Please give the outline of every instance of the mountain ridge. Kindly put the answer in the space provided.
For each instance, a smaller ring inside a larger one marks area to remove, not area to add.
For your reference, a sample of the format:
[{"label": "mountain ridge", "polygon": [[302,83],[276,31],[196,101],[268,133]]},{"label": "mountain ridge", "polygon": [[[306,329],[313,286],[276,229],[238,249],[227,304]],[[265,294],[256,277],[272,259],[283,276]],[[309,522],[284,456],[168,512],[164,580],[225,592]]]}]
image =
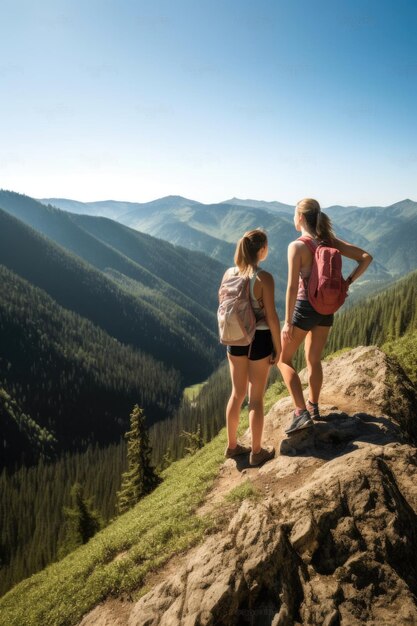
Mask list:
[{"label": "mountain ridge", "polygon": [[[64,202],[72,202],[84,205],[85,207],[99,205],[104,205],[112,203],[118,204],[135,205],[138,207],[170,201],[174,203],[178,202],[183,203],[183,202],[208,206],[212,204],[236,204],[240,206],[246,206],[240,203],[249,203],[246,205],[255,208],[258,206],[281,208],[289,210],[294,210],[295,206],[275,200],[271,201],[252,199],[248,198],[244,199],[235,196],[229,199],[223,200],[216,203],[205,203],[181,196],[172,194],[149,201],[145,202],[106,200],[91,201],[85,202],[74,200],[67,198],[39,198],[38,201],[43,203]],[[411,204],[417,204],[417,201],[409,198],[404,199],[387,205],[345,205],[333,204],[321,207],[323,211],[331,209],[350,209],[387,208],[396,208]]]},{"label": "mountain ridge", "polygon": [[[84,205],[86,213],[97,204],[113,210],[111,217],[135,230],[145,232],[175,244],[181,244],[194,251],[200,251],[228,266],[233,262],[233,246],[243,231],[262,226],[267,229],[270,241],[270,253],[264,268],[276,274],[279,310],[283,312],[283,293],[285,289],[285,278],[275,271],[286,263],[286,247],[294,237],[292,218],[293,206],[275,201],[270,202],[250,199],[233,198],[216,203],[206,204],[179,196],[167,196],[144,203],[131,203],[125,212],[126,205],[120,204],[119,209],[114,213],[118,201],[102,201]],[[390,205],[370,207],[332,205],[322,208],[332,217],[337,235],[366,249],[371,249],[378,262],[378,246],[385,247],[384,236],[392,231],[392,239],[399,246],[401,237],[401,229],[406,227],[404,222],[417,214],[417,203],[406,198]],[[369,276],[377,287],[409,271],[417,261],[413,246],[397,255],[394,261],[386,254],[383,262],[373,264],[365,278],[361,278],[354,286],[355,291]],[[350,272],[355,265],[346,259],[346,273]],[[413,234],[416,230],[413,219],[410,223]],[[60,199],[55,199],[57,205]],[[61,205],[67,209],[71,207]]]},{"label": "mountain ridge", "polygon": [[[266,263],[270,271],[285,262],[285,250],[289,242],[294,236],[291,215],[294,208],[283,203],[234,198],[214,204],[192,203],[181,197],[181,201],[173,204],[166,205],[163,198],[140,206],[139,210],[134,209],[119,216],[118,220],[133,228],[162,238],[173,243],[182,243],[191,249],[198,249],[226,264],[231,264],[231,251],[224,247],[224,241],[234,244],[244,231],[261,226],[267,229],[270,240],[270,256]],[[401,226],[404,220],[413,216],[417,211],[417,203],[407,199],[385,206],[365,207],[333,205],[322,209],[332,217],[338,236],[367,249],[372,245],[370,241],[375,240],[374,249],[378,247],[379,237],[391,231],[396,225]],[[396,276],[409,271],[414,262],[414,254],[411,250],[386,268],[382,263],[371,268],[373,279],[381,283],[387,281],[391,275]],[[347,272],[351,271],[351,265],[347,260]],[[233,213],[240,216],[233,221]],[[204,235],[216,240],[204,238]],[[280,288],[284,288],[283,282]]]}]

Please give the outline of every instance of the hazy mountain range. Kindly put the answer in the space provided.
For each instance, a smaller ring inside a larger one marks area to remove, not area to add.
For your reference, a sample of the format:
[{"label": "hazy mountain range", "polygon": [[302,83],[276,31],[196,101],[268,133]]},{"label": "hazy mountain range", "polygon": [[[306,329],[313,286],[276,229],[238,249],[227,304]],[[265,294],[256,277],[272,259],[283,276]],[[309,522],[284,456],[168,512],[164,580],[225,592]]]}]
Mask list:
[{"label": "hazy mountain range", "polygon": [[[179,196],[170,196],[145,203],[131,203],[112,201],[83,203],[57,198],[43,199],[42,203],[49,203],[62,209],[96,215],[100,213],[111,217],[119,222],[137,230],[185,247],[203,252],[227,265],[231,265],[236,241],[247,230],[261,226],[267,230],[270,244],[270,254],[265,266],[276,276],[278,291],[278,300],[282,301],[286,278],[286,251],[288,243],[295,237],[293,218],[294,207],[283,203],[234,198],[215,204],[205,204]],[[407,199],[389,206],[358,207],[333,205],[322,209],[332,218],[337,235],[370,251],[376,259],[360,283],[368,283],[369,289],[411,271],[417,265],[417,247],[412,244],[417,235],[417,202]],[[352,266],[349,261],[345,261],[345,268],[348,273]]]}]

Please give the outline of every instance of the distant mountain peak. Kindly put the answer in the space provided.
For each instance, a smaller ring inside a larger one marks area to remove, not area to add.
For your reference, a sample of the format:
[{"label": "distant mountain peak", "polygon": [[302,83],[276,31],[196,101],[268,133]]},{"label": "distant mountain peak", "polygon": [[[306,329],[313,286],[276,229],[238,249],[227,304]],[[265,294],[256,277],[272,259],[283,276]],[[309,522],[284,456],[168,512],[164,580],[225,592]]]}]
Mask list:
[{"label": "distant mountain peak", "polygon": [[195,201],[187,198],[180,195],[170,194],[168,195],[157,199],[160,200],[172,199],[175,200],[185,200],[191,202],[197,202]]},{"label": "distant mountain peak", "polygon": [[151,201],[140,203],[138,204],[149,204],[152,202],[156,202],[169,201],[173,202],[184,201],[188,203],[195,204],[201,204],[201,203],[195,200],[179,195],[174,194],[170,194],[162,197],[159,197]]},{"label": "distant mountain peak", "polygon": [[394,207],[398,207],[407,206],[411,204],[415,204],[417,207],[417,202],[410,199],[411,198],[407,198],[388,206]]},{"label": "distant mountain peak", "polygon": [[287,213],[289,212],[291,213],[294,209],[294,205],[287,204],[276,201],[269,201],[250,199],[245,199],[234,197],[230,199],[218,203],[220,204],[233,205],[249,208],[268,210],[274,212],[279,211]]}]

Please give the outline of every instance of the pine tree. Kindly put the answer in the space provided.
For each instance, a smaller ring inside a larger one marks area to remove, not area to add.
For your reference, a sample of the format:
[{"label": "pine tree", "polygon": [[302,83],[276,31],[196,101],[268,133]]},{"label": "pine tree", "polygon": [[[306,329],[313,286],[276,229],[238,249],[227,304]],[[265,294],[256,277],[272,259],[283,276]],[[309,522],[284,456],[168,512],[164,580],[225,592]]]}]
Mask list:
[{"label": "pine tree", "polygon": [[188,432],[183,430],[180,436],[186,438],[186,444],[185,449],[186,453],[191,455],[195,453],[198,449],[202,448],[204,444],[201,432],[200,424],[199,423],[196,432]]},{"label": "pine tree", "polygon": [[152,450],[149,443],[149,438],[148,431],[145,425],[145,417],[143,409],[136,404],[130,416],[130,429],[125,435],[127,442],[127,451],[128,469],[122,476],[122,483],[121,488],[117,495],[118,499],[118,509],[121,514],[133,506],[145,495],[154,489],[160,480],[155,470],[150,461]]},{"label": "pine tree", "polygon": [[77,482],[71,488],[70,496],[72,507],[64,507],[65,523],[65,533],[64,538],[59,548],[58,555],[61,558],[81,545],[84,544],[102,527],[103,523],[98,512],[92,509],[92,500],[85,498],[83,488],[81,484]]},{"label": "pine tree", "polygon": [[174,460],[172,453],[170,449],[167,449],[165,453],[163,454],[162,458],[159,463],[158,468],[159,472],[163,471],[165,469],[171,465]]}]

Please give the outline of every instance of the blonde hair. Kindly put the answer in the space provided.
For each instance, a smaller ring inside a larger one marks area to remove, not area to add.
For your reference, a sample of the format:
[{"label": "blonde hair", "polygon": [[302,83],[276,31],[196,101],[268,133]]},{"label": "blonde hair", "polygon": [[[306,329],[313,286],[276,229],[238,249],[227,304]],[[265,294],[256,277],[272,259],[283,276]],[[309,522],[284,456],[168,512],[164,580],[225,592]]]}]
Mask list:
[{"label": "blonde hair", "polygon": [[327,241],[330,241],[335,238],[335,235],[332,228],[332,224],[330,219],[326,214],[322,212],[318,201],[312,198],[304,198],[297,203],[296,208],[298,212],[304,216],[307,224],[316,234],[319,239]]},{"label": "blonde hair", "polygon": [[261,229],[255,229],[245,233],[242,238],[240,238],[237,244],[234,259],[235,264],[238,268],[240,273],[244,275],[249,275],[251,271],[257,264],[259,251],[267,245],[267,234]]}]

